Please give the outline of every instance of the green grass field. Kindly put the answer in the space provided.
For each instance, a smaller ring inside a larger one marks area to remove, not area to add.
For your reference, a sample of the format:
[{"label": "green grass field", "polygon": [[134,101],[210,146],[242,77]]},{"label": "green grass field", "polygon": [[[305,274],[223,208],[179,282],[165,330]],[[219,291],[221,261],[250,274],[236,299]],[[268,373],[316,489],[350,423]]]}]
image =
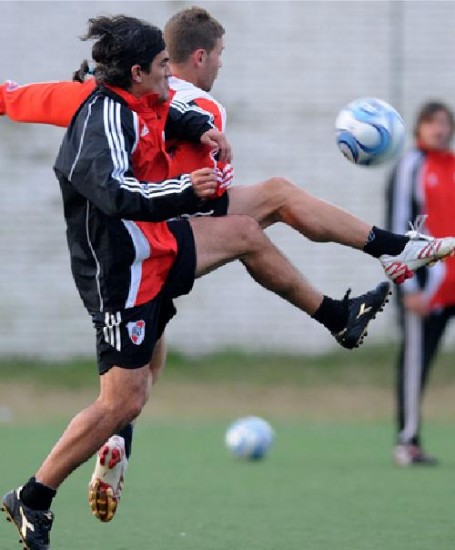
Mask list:
[{"label": "green grass field", "polygon": [[[432,425],[433,451],[445,457],[442,466],[432,469],[399,470],[391,465],[389,453],[390,428],[384,423],[306,423],[280,420],[273,422],[278,434],[275,446],[263,462],[247,463],[230,458],[223,445],[224,422],[161,422],[156,425],[146,424],[138,427],[134,453],[127,476],[127,484],[117,516],[111,524],[101,524],[91,516],[86,503],[86,488],[92,464],[85,465],[65,485],[55,503],[56,522],[53,532],[53,549],[93,549],[128,550],[135,548],[162,550],[282,550],[408,550],[453,550],[455,531],[453,518],[454,506],[454,485],[453,430],[451,426]],[[2,428],[1,487],[2,492],[24,481],[24,474],[33,472],[38,460],[58,435],[60,426]],[[7,550],[17,548],[15,530],[5,521],[0,524],[0,549]]]},{"label": "green grass field", "polygon": [[[391,374],[388,352],[379,350],[371,355],[362,351],[355,355],[339,355],[324,359],[270,358],[270,362],[243,356],[232,362],[232,355],[184,365],[177,357],[157,393],[157,400],[138,425],[125,490],[116,518],[109,524],[102,524],[92,517],[87,504],[87,485],[94,462],[86,463],[64,484],[53,506],[57,518],[52,534],[52,550],[129,550],[135,548],[166,550],[453,550],[455,542],[455,455],[453,441],[454,416],[451,404],[454,387],[449,355],[442,356],[430,390],[433,404],[426,416],[425,437],[431,451],[442,460],[438,468],[399,469],[391,463],[393,439]],[[33,402],[43,389],[38,388],[31,400],[29,414],[0,425],[0,493],[24,482],[35,470],[64,427],[68,411],[53,404],[54,415],[33,409]],[[238,415],[262,413],[273,425],[278,437],[267,459],[256,463],[241,462],[228,455],[223,439],[226,426]],[[28,368],[14,373],[15,366],[0,366],[5,379],[17,393],[20,384],[47,380],[53,394],[67,400],[68,386],[81,389],[82,402],[94,391],[93,377],[80,375],[89,369],[82,365],[52,376],[56,366]],[[0,526],[0,550],[18,549],[16,530],[2,519]],[[275,370],[280,363],[289,383],[285,390]],[[244,370],[246,382],[234,382],[234,373]],[[216,407],[226,392],[230,407]],[[0,397],[0,405],[8,402],[8,388]],[[217,374],[209,373],[210,365],[218,367]],[[196,381],[190,383],[192,367]],[[372,396],[380,396],[374,407]]]}]

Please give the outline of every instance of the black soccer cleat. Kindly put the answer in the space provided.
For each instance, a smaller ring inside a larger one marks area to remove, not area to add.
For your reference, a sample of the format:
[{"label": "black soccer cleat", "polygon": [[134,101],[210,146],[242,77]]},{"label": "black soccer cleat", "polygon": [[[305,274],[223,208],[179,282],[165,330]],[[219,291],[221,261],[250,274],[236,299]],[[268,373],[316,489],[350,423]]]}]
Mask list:
[{"label": "black soccer cleat", "polygon": [[354,298],[349,298],[351,288],[346,292],[343,301],[347,303],[348,313],[348,320],[345,328],[337,333],[332,333],[340,345],[348,349],[358,348],[363,342],[364,338],[367,334],[367,328],[370,321],[374,319],[378,312],[382,311],[385,304],[388,300],[388,295],[392,293],[390,291],[391,285],[389,282],[382,282],[373,290]]},{"label": "black soccer cleat", "polygon": [[2,510],[6,515],[8,521],[14,523],[18,530],[20,535],[20,542],[23,546],[24,550],[50,550],[49,534],[52,527],[54,516],[51,511],[44,511],[34,510],[24,505],[20,498],[21,487],[6,494],[2,500]]}]

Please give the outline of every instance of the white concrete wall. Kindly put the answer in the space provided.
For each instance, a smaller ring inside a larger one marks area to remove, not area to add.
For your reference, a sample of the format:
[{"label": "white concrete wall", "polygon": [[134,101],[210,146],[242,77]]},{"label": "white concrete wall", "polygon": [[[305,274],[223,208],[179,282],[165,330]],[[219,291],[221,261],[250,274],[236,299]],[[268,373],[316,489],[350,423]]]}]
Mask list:
[{"label": "white concrete wall", "polygon": [[[455,3],[433,1],[411,2],[317,2],[199,2],[223,22],[226,29],[224,65],[213,93],[225,104],[229,112],[228,127],[235,154],[236,179],[239,184],[259,181],[273,175],[284,175],[319,196],[335,203],[376,224],[382,224],[384,184],[387,169],[362,169],[348,164],[334,144],[334,122],[337,112],[348,100],[367,95],[383,98],[398,107],[411,131],[415,111],[422,101],[435,96],[454,106]],[[16,124],[0,118],[0,174],[2,190],[0,206],[0,354],[57,357],[93,354],[93,334],[89,319],[81,305],[70,275],[59,190],[51,168],[63,133],[61,129]],[[194,353],[229,347],[317,353],[331,348],[335,343],[323,328],[250,281],[242,266],[234,263],[198,281],[192,294],[179,300],[179,314],[168,329],[171,346],[183,352]],[[19,82],[68,78],[83,58],[89,56],[90,45],[77,39],[85,31],[87,18],[103,13],[129,13],[162,26],[173,12],[194,2],[0,2],[0,80],[13,79]],[[384,277],[378,262],[355,251],[335,245],[312,244],[286,227],[274,227],[267,232],[314,284],[333,297],[341,297],[349,284],[357,294],[366,290]],[[370,342],[394,338],[394,309],[390,306],[370,331]]]}]

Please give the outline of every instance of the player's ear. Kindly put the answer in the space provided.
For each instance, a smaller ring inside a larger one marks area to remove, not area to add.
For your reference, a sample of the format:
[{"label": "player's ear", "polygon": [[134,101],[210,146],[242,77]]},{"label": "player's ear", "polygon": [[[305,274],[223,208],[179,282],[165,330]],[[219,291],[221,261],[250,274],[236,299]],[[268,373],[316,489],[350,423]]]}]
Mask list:
[{"label": "player's ear", "polygon": [[133,82],[140,83],[142,82],[141,68],[139,64],[138,64],[131,66],[131,74]]},{"label": "player's ear", "polygon": [[207,54],[205,50],[201,48],[196,50],[192,53],[192,57],[193,63],[196,67],[197,66],[201,65],[204,61]]}]

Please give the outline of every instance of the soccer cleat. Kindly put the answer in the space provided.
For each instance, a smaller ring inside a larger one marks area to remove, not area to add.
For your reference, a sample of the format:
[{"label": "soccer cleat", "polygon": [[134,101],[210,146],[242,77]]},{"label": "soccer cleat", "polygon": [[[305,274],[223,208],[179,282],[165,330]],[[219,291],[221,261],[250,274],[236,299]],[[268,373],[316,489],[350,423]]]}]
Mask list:
[{"label": "soccer cleat", "polygon": [[396,256],[386,255],[379,256],[380,261],[388,278],[395,283],[400,284],[406,280],[412,278],[415,271],[424,266],[432,266],[438,261],[455,254],[455,237],[436,238],[420,233],[419,230],[427,216],[422,216],[417,218],[414,226],[411,222],[410,225],[411,229],[405,234],[410,238],[402,252]]},{"label": "soccer cleat", "polygon": [[363,342],[364,338],[367,334],[367,328],[370,321],[375,318],[377,313],[383,310],[384,305],[388,300],[391,286],[389,282],[382,282],[374,289],[364,294],[354,298],[348,298],[352,289],[347,290],[344,300],[347,304],[348,312],[348,318],[346,326],[343,330],[337,333],[332,333],[340,345],[348,349],[358,348]]},{"label": "soccer cleat", "polygon": [[436,458],[426,454],[419,446],[411,444],[400,444],[395,446],[393,455],[394,457],[395,464],[402,467],[418,465],[427,466],[434,466],[438,464],[438,460]]},{"label": "soccer cleat", "polygon": [[50,547],[49,534],[52,527],[54,516],[51,511],[44,511],[34,510],[24,505],[20,498],[20,494],[22,487],[8,493],[3,497],[1,510],[6,514],[7,520],[16,526],[20,535],[20,542],[23,546],[24,550],[48,550]]},{"label": "soccer cleat", "polygon": [[91,510],[94,516],[103,522],[108,522],[112,520],[116,512],[124,482],[124,475],[128,463],[125,452],[125,443],[122,437],[115,435],[108,440],[98,452],[95,468],[89,486],[89,491],[88,498]]}]

